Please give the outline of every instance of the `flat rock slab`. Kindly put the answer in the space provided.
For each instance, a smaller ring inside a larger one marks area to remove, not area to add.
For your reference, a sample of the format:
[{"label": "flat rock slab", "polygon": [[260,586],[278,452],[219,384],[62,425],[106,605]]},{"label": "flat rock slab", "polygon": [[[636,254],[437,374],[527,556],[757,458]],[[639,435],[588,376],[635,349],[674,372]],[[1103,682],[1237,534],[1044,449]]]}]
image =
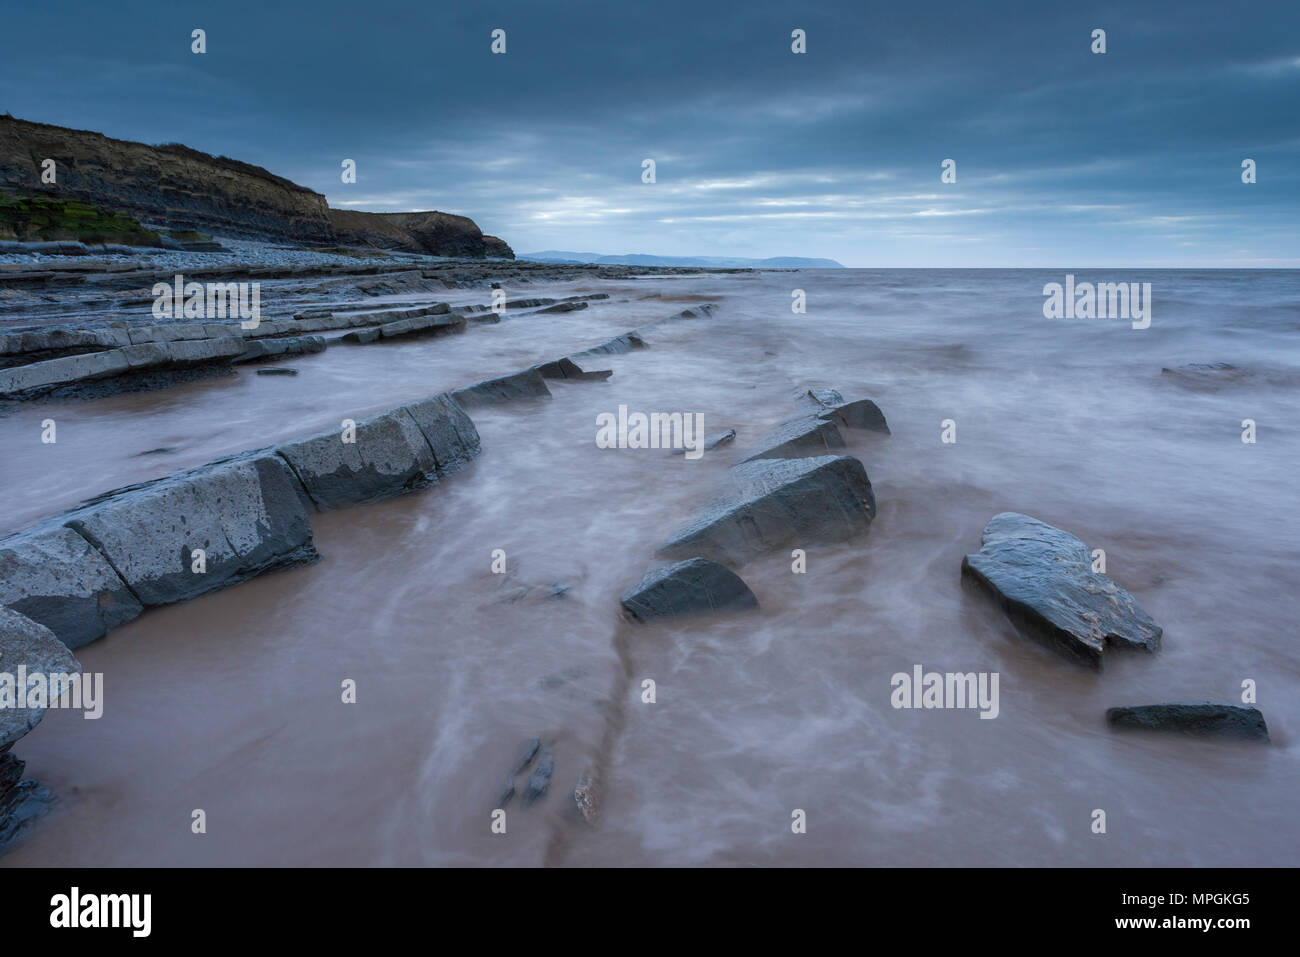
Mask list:
[{"label": "flat rock slab", "polygon": [[452,397],[464,408],[468,409],[524,399],[547,397],[551,394],[541,373],[535,367],[521,372],[486,380],[453,392]]},{"label": "flat rock slab", "polygon": [[634,621],[647,621],[658,618],[713,611],[752,609],[758,606],[757,598],[741,578],[722,564],[703,558],[697,557],[667,565],[646,574],[641,581],[623,594],[620,602]]},{"label": "flat rock slab", "polygon": [[1206,703],[1164,703],[1151,705],[1109,708],[1106,713],[1107,722],[1115,728],[1134,729],[1166,730],[1198,735],[1237,737],[1269,741],[1269,733],[1262,713],[1257,708],[1228,704]]},{"label": "flat rock slab", "polygon": [[813,414],[781,424],[759,442],[759,450],[742,461],[747,462],[768,458],[795,458],[809,456],[825,456],[845,447],[846,443],[834,422],[827,421]]},{"label": "flat rock slab", "polygon": [[326,348],[326,340],[320,336],[303,336],[289,338],[252,340],[245,343],[244,351],[232,360],[236,363],[242,363],[283,356],[313,354],[323,352]]},{"label": "flat rock slab", "polygon": [[[318,558],[300,487],[284,461],[267,449],[225,459],[160,480],[108,493],[69,513],[63,521],[101,552],[143,605],[154,606],[189,599],[253,577],[271,568],[312,562]],[[203,571],[195,572],[195,549],[203,549]]]},{"label": "flat rock slab", "polygon": [[8,608],[0,606],[0,673],[12,677],[13,687],[0,678],[0,754],[39,723],[45,707],[19,707],[17,681],[20,665],[28,676],[41,673],[47,686],[60,693],[69,686],[68,679],[81,674],[81,666],[65,645],[47,628]]},{"label": "flat rock slab", "polygon": [[[0,542],[0,603],[49,629],[68,648],[77,648],[103,637],[110,630],[134,619],[143,610],[139,601],[100,552],[74,530],[54,521]],[[4,670],[4,659],[0,658],[0,670]]]},{"label": "flat rock slab", "polygon": [[725,491],[697,517],[684,525],[658,553],[667,558],[702,556],[733,564],[742,564],[761,553],[790,544],[847,540],[867,531],[876,511],[874,495],[862,462],[846,455],[793,459],[762,459],[732,467]]},{"label": "flat rock slab", "polygon": [[1045,643],[1090,666],[1100,668],[1105,649],[1120,646],[1156,651],[1163,632],[1128,592],[1106,576],[1092,571],[1092,556],[1086,545],[1075,536],[1024,514],[1008,512],[997,515],[984,527],[982,551],[965,557],[962,564],[963,579],[977,583],[991,592],[1019,631]]}]

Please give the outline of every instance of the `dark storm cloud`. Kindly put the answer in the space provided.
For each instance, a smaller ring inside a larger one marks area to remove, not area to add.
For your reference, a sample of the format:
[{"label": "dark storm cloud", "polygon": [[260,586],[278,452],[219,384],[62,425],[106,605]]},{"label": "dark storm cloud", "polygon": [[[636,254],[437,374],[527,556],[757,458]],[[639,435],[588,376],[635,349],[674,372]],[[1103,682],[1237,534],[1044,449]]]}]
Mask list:
[{"label": "dark storm cloud", "polygon": [[[829,256],[853,265],[1300,265],[1300,127],[1300,17],[1293,3],[1171,3],[1095,5],[919,3],[886,10],[862,3],[473,3],[176,4],[34,4],[7,12],[8,55],[0,73],[0,107],[17,115],[149,142],[175,141],[255,162],[327,194],[333,205],[378,210],[437,208],[468,214],[521,251],[546,248],[673,254]],[[496,26],[508,30],[508,54],[489,54],[489,33]],[[1242,185],[1239,164],[1247,156],[1259,163],[1259,184]],[[339,183],[341,159],[357,160],[358,184]],[[208,54],[188,52],[193,28],[207,30]],[[807,30],[808,54],[790,53],[790,30]],[[940,183],[940,161],[957,160],[958,183]],[[1107,30],[1107,54],[1089,53],[1090,32]],[[642,159],[657,160],[658,183],[640,183]]]}]

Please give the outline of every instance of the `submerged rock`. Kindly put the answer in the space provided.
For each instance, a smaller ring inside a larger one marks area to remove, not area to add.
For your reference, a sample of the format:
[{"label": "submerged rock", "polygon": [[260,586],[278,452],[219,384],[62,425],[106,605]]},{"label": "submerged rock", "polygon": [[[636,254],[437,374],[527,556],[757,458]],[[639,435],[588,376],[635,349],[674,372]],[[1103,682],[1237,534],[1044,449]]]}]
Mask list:
[{"label": "submerged rock", "polygon": [[867,530],[877,511],[869,479],[861,462],[847,455],[794,459],[762,459],[732,467],[725,490],[702,513],[682,527],[658,553],[665,558],[701,556],[740,565],[759,554],[792,543],[846,540]]},{"label": "submerged rock", "polygon": [[1247,738],[1269,741],[1269,733],[1262,714],[1257,708],[1207,702],[1203,703],[1173,703],[1111,708],[1106,711],[1107,722],[1117,728],[1133,729],[1170,730],[1199,735],[1210,735]]},{"label": "submerged rock", "polygon": [[965,556],[962,565],[962,579],[975,582],[990,591],[1019,631],[1060,650],[1069,657],[1100,669],[1104,650],[1118,645],[1152,652],[1159,648],[1162,631],[1129,593],[1105,575],[1093,572],[1091,552],[1076,536],[1023,514],[1009,512],[997,515],[985,526],[981,552]]},{"label": "submerged rock", "polygon": [[[736,437],[737,432],[733,429],[730,429],[714,435],[705,440],[702,447],[703,451],[711,451],[717,448],[731,443]],[[678,455],[683,455],[689,450],[685,449],[677,449],[671,454]]]},{"label": "submerged rock", "polygon": [[553,752],[547,748],[541,750],[537,765],[530,776],[529,781],[523,796],[525,806],[529,806],[545,794],[554,768],[554,759]]},{"label": "submerged rock", "polygon": [[597,790],[593,773],[588,769],[583,771],[575,788],[573,794],[576,806],[588,824],[595,825],[599,816],[599,794]]},{"label": "submerged rock", "polygon": [[541,747],[540,739],[536,738],[532,738],[525,742],[511,772],[511,778],[519,774],[529,766]]},{"label": "submerged rock", "polygon": [[704,612],[756,608],[758,604],[756,597],[743,580],[728,568],[716,562],[697,557],[664,566],[647,573],[638,584],[628,589],[620,600],[632,620],[645,621],[657,618]]}]

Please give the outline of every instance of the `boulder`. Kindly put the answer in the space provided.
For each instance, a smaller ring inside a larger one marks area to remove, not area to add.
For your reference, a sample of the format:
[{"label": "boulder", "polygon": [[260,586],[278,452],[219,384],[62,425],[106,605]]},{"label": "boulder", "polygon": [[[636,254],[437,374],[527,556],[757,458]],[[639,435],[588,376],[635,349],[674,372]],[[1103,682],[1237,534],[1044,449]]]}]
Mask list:
[{"label": "boulder", "polygon": [[0,753],[4,753],[15,742],[38,724],[46,707],[19,707],[18,693],[17,683],[21,666],[23,676],[44,675],[43,682],[54,699],[70,686],[70,679],[81,674],[81,666],[65,645],[49,629],[10,609],[0,606],[0,676],[0,720]]},{"label": "boulder", "polygon": [[728,568],[716,562],[697,557],[663,566],[647,573],[638,584],[628,589],[622,596],[621,603],[632,620],[644,622],[651,619],[703,612],[757,608],[757,599],[743,580]]},{"label": "boulder", "polygon": [[962,565],[963,580],[976,583],[990,592],[1019,631],[1064,652],[1069,657],[1096,668],[1101,668],[1105,649],[1118,646],[1154,651],[1159,647],[1162,631],[1129,593],[1107,576],[1092,571],[1092,556],[1086,545],[1076,536],[1026,515],[1008,512],[997,515],[985,526],[981,552],[965,556]]},{"label": "boulder", "polygon": [[534,367],[521,372],[486,380],[453,392],[452,396],[462,407],[467,409],[522,399],[547,397],[551,395],[540,372]]},{"label": "boulder", "polygon": [[77,648],[103,637],[108,631],[134,619],[142,612],[141,604],[106,559],[77,532],[57,522],[51,522],[0,542],[0,603],[49,629],[68,648]]},{"label": "boulder", "polygon": [[824,456],[798,459],[763,459],[735,466],[729,472],[728,486],[702,513],[683,526],[659,552],[662,557],[673,558],[700,555],[733,564],[742,564],[762,553],[785,545],[818,541],[842,541],[866,532],[876,512],[875,498],[862,462],[848,456]]},{"label": "boulder", "polygon": [[345,442],[343,427],[328,430],[306,438],[281,444],[276,450],[289,464],[314,504],[321,510],[337,508],[368,502],[428,486],[437,480],[437,461],[415,418],[403,407],[355,420],[355,442]]},{"label": "boulder", "polygon": [[760,440],[759,450],[746,458],[745,462],[770,458],[793,458],[831,454],[836,450],[845,448],[845,441],[833,422],[810,415],[784,423]]},{"label": "boulder", "polygon": [[1107,722],[1115,728],[1134,729],[1169,730],[1198,735],[1237,737],[1268,741],[1270,736],[1263,716],[1259,709],[1231,704],[1205,703],[1165,703],[1151,705],[1109,708],[1106,713]]},{"label": "boulder", "polygon": [[461,469],[481,452],[480,437],[475,426],[464,410],[449,394],[442,393],[405,407],[406,411],[416,423],[428,444],[433,455],[438,477],[443,477]]},{"label": "boulder", "polygon": [[[299,485],[281,458],[265,450],[224,459],[163,479],[111,492],[69,513],[63,521],[101,552],[143,605],[154,606],[189,599],[253,577],[271,568],[308,563],[318,558]],[[204,551],[203,571],[195,571],[194,552],[197,548]]]},{"label": "boulder", "polygon": [[846,402],[838,391],[827,389],[807,389],[800,394],[799,403],[806,412],[844,427],[885,433],[890,435],[890,430],[883,414],[875,402],[865,399]]}]

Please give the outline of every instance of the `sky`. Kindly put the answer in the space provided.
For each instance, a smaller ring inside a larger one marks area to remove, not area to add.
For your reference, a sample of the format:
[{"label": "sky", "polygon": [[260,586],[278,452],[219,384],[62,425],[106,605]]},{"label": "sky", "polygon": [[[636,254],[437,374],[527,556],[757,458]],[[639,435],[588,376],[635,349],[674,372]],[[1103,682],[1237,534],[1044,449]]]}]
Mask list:
[{"label": "sky", "polygon": [[[953,0],[922,2],[546,2],[339,0],[195,3],[161,0],[6,3],[0,17],[5,53],[0,65],[0,113],[151,143],[175,142],[253,163],[325,194],[331,206],[383,212],[434,209],[466,215],[521,253],[549,249],[621,254],[826,257],[855,267],[1300,267],[1300,3],[1179,0],[1103,4]],[[506,53],[491,53],[492,30],[505,29]],[[195,28],[206,30],[207,53],[190,51]],[[357,182],[340,181],[344,159],[356,160]],[[791,52],[794,29],[805,30],[807,53]],[[1245,158],[1256,161],[1256,183],[1241,182]],[[1092,53],[1095,29],[1106,30],[1106,53]],[[655,183],[642,182],[643,160],[655,160]],[[940,181],[946,159],[955,161],[956,182]]]}]

